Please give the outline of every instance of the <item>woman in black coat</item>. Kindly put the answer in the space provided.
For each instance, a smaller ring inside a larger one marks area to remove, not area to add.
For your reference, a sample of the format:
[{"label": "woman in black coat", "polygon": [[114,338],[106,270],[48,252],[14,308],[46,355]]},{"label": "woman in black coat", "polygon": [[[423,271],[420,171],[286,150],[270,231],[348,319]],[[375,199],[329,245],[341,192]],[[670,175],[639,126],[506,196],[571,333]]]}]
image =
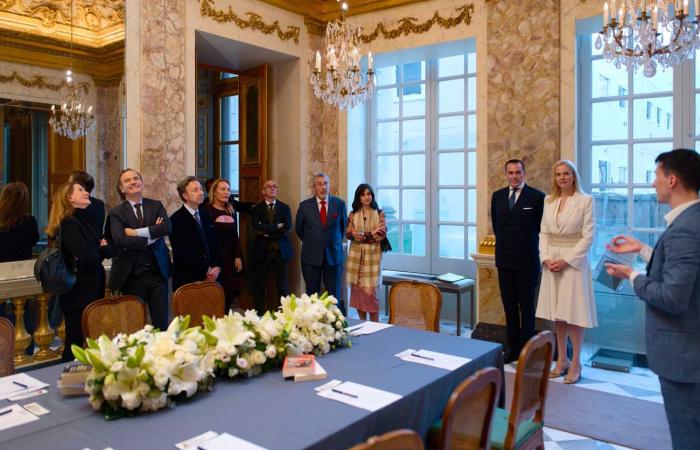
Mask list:
[{"label": "woman in black coat", "polygon": [[104,283],[105,273],[102,264],[105,243],[96,231],[86,210],[90,202],[88,192],[78,182],[70,182],[57,190],[49,217],[47,233],[56,242],[59,231],[62,254],[68,268],[76,273],[76,283],[68,293],[59,295],[60,305],[63,311],[65,320],[66,336],[63,358],[65,362],[73,359],[71,344],[84,345],[81,323],[82,314],[87,305],[96,300],[104,297]]},{"label": "woman in black coat", "polygon": [[38,226],[35,218],[29,214],[30,198],[27,186],[22,182],[13,182],[6,185],[0,194],[0,262],[6,262],[32,259],[32,248],[39,240]]}]

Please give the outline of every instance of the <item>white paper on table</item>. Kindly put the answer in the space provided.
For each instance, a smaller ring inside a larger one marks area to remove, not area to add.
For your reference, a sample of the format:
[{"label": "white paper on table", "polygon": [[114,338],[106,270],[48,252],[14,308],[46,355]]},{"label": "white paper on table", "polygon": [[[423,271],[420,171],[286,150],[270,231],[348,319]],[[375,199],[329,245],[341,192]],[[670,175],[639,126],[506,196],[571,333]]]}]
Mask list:
[{"label": "white paper on table", "polygon": [[174,446],[180,450],[196,450],[198,447],[198,445],[206,442],[218,436],[218,433],[210,430],[194,437],[178,443]]},{"label": "white paper on table", "polygon": [[[16,374],[0,378],[0,400],[35,391],[50,386],[24,373]],[[14,383],[16,383],[22,384],[20,385]]]},{"label": "white paper on table", "polygon": [[331,388],[320,391],[318,395],[323,397],[341,402],[353,406],[370,411],[376,411],[400,399],[402,396],[397,394],[356,383],[350,382],[345,382]]},{"label": "white paper on table", "polygon": [[205,450],[228,450],[232,449],[241,450],[266,450],[266,449],[242,439],[227,433],[223,433],[203,443],[198,445],[198,448]]},{"label": "white paper on table", "polygon": [[26,410],[19,405],[15,404],[5,408],[0,408],[0,413],[11,409],[11,412],[1,415],[0,416],[0,431],[30,422],[38,420],[40,418]]},{"label": "white paper on table", "polygon": [[382,323],[378,322],[367,321],[363,323],[353,326],[347,328],[351,336],[358,336],[371,334],[385,329],[394,326],[391,324]]},{"label": "white paper on table", "polygon": [[13,395],[7,398],[7,400],[12,402],[33,397],[35,396],[42,395],[48,393],[48,389],[41,388],[41,389],[29,392],[23,391],[17,395]]},{"label": "white paper on table", "polygon": [[422,349],[420,350],[408,349],[395,355],[399,358],[405,361],[412,362],[452,371],[471,361],[471,359],[448,354],[430,351]]}]

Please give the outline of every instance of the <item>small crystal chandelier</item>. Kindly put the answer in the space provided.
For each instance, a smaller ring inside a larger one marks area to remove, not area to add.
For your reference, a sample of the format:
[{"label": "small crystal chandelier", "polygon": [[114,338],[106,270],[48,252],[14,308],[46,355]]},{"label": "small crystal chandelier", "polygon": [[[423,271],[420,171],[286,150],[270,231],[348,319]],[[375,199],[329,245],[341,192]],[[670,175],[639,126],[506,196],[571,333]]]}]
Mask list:
[{"label": "small crystal chandelier", "polygon": [[[81,87],[73,83],[72,74],[72,70],[66,70],[66,80],[61,91],[63,99],[60,112],[56,110],[55,105],[51,105],[51,115],[49,122],[55,133],[62,135],[73,140],[83,137],[95,126],[95,120],[92,110],[92,106],[85,107],[86,101],[81,91]],[[71,1],[71,27],[70,32],[71,36],[70,57],[72,64],[73,58],[73,2]]]},{"label": "small crystal chandelier", "polygon": [[355,107],[370,98],[374,85],[374,75],[371,51],[368,55],[368,69],[365,76],[361,71],[360,63],[361,53],[358,46],[362,29],[351,26],[346,22],[345,15],[348,9],[348,4],[344,1],[341,5],[341,17],[332,21],[327,24],[324,41],[326,48],[326,62],[322,68],[322,60],[320,52],[316,52],[314,69],[310,76],[310,81],[315,95],[326,103],[336,106],[342,110]]},{"label": "small crystal chandelier", "polygon": [[665,69],[681,64],[684,60],[693,58],[695,50],[700,48],[700,39],[698,35],[698,23],[700,7],[700,0],[694,0],[696,16],[694,20],[689,17],[688,0],[659,0],[653,1],[641,0],[637,1],[621,0],[618,10],[616,6],[617,0],[611,0],[610,8],[606,0],[604,7],[604,20],[603,28],[595,42],[595,48],[602,51],[606,60],[613,63],[618,68],[625,66],[628,71],[637,71],[639,67],[643,67],[643,74],[647,77],[653,77],[659,64]]}]

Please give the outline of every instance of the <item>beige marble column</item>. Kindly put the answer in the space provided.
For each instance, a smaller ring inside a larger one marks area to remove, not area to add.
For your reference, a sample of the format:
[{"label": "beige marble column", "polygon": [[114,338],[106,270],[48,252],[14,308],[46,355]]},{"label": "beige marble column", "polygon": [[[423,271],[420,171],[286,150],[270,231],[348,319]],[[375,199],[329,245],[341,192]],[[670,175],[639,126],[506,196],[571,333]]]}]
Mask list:
[{"label": "beige marble column", "polygon": [[[185,0],[162,0],[152,1],[142,0],[138,2],[140,8],[139,27],[138,93],[139,98],[140,135],[138,140],[140,144],[139,169],[144,178],[146,187],[145,192],[148,197],[162,200],[167,210],[171,213],[179,204],[175,191],[176,182],[186,175],[185,164],[185,135],[187,125],[185,121]],[[132,50],[127,42],[127,51]]]},{"label": "beige marble column", "polygon": [[[501,0],[487,1],[487,30],[488,75],[487,79],[488,163],[488,199],[495,190],[506,185],[502,167],[509,158],[521,158],[526,163],[527,183],[545,192],[549,190],[552,164],[560,157],[560,115],[560,0],[521,0],[515,8],[512,2]],[[497,273],[492,259],[483,257],[478,271],[479,321],[493,325],[501,325],[505,323],[498,285]]]},{"label": "beige marble column", "polygon": [[120,199],[116,190],[117,177],[122,165],[121,156],[122,141],[119,108],[119,80],[107,82],[96,82],[96,95],[97,101],[95,107],[97,142],[97,165],[95,196],[103,199],[108,209],[119,203]]}]

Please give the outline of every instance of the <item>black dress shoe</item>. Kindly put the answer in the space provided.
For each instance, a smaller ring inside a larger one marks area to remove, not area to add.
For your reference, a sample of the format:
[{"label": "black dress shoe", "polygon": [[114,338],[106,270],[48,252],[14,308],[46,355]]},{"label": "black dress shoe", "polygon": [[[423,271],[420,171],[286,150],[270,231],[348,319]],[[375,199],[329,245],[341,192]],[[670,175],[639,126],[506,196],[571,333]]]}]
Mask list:
[{"label": "black dress shoe", "polygon": [[511,352],[507,352],[505,353],[504,354],[504,365],[507,364],[509,364],[513,362],[518,360],[519,355]]}]

